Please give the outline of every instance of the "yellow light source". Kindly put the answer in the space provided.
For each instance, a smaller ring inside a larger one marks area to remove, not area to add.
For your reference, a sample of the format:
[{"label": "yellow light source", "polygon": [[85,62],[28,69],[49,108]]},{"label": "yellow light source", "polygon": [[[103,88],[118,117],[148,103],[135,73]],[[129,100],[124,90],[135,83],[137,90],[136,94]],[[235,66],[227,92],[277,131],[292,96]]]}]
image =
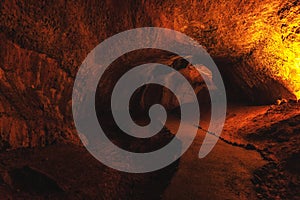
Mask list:
[{"label": "yellow light source", "polygon": [[255,41],[264,47],[257,51],[256,56],[257,63],[262,64],[257,69],[267,71],[272,78],[279,81],[288,89],[295,95],[298,100],[300,99],[300,32],[300,16],[293,15],[293,18],[286,17],[283,22],[282,20],[280,26],[276,25],[260,20],[253,24],[251,28],[255,30],[251,37],[252,41]]}]

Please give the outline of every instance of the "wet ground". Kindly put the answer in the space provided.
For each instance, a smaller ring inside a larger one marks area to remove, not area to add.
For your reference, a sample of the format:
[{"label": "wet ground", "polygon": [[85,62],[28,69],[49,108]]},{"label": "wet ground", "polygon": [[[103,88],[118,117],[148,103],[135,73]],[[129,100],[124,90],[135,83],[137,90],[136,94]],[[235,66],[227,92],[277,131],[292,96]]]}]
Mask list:
[{"label": "wet ground", "polygon": [[[202,160],[198,158],[199,149],[206,132],[208,121],[205,117],[201,122],[197,136],[192,145],[179,161],[164,169],[155,172],[144,174],[131,174],[119,172],[104,166],[92,157],[84,148],[70,144],[58,144],[49,146],[45,148],[23,149],[0,153],[0,199],[119,199],[300,199],[300,181],[300,110],[299,104],[289,104],[253,107],[245,106],[229,106],[224,130],[217,144],[210,154]],[[169,130],[164,130],[165,139],[154,139],[149,144],[157,142],[162,143],[171,138],[170,133],[176,132],[179,121],[176,117],[172,117],[166,125]]]}]

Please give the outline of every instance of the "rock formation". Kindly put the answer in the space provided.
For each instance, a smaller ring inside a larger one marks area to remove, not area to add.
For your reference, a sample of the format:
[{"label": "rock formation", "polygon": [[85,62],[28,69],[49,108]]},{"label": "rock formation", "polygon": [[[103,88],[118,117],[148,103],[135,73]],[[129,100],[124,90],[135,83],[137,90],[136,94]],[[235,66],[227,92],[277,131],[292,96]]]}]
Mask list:
[{"label": "rock formation", "polygon": [[[300,98],[300,62],[299,58],[300,42],[300,30],[299,26],[300,18],[300,0],[275,0],[253,1],[235,0],[231,1],[221,0],[209,0],[199,1],[195,0],[175,1],[166,0],[160,1],[140,1],[128,0],[120,1],[112,0],[98,1],[94,0],[88,1],[7,1],[0,2],[0,94],[0,149],[41,146],[61,141],[78,142],[72,118],[71,105],[72,88],[78,67],[90,51],[103,40],[119,32],[138,27],[153,26],[169,28],[185,33],[203,45],[215,60],[223,76],[229,97],[232,101],[241,99],[253,104],[264,104],[276,102],[277,98],[294,99]],[[112,69],[115,77],[119,76],[120,71]]]}]

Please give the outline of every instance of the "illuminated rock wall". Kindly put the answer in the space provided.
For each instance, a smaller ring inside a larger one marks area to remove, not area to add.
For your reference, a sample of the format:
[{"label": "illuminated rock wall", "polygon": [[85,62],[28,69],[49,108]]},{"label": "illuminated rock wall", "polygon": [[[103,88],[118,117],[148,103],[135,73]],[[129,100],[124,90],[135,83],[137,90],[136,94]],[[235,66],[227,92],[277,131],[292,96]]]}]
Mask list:
[{"label": "illuminated rock wall", "polygon": [[[27,1],[7,1],[0,2],[0,42],[1,46],[0,57],[0,149],[47,145],[59,141],[67,141],[78,142],[72,120],[71,105],[71,96],[73,83],[77,69],[88,53],[98,44],[106,38],[119,32],[136,27],[155,26],[171,28],[185,33],[203,45],[216,61],[224,77],[229,96],[232,100],[242,98],[248,102],[256,104],[273,103],[279,98],[296,99],[295,95],[299,98],[300,85],[299,81],[300,67],[299,52],[300,48],[299,9],[299,1],[277,0],[252,1],[238,0],[229,1],[225,0],[203,1],[192,0],[188,1],[175,0],[153,1],[137,1],[131,0],[117,1],[113,0],[99,1]],[[113,74],[120,73],[116,70]]]}]

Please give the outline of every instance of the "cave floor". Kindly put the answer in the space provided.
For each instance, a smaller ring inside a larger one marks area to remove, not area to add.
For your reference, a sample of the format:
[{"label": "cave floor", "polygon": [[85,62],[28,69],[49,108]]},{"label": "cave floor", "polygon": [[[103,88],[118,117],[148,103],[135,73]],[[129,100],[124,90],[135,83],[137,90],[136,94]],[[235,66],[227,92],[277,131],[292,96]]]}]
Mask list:
[{"label": "cave floor", "polygon": [[[300,108],[299,104],[282,104],[284,105],[260,106],[229,106],[226,122],[220,139],[210,154],[201,160],[197,157],[208,123],[205,117],[201,121],[197,136],[192,145],[184,155],[178,161],[164,169],[146,174],[131,174],[115,171],[103,165],[96,160],[82,147],[70,144],[56,144],[43,148],[21,149],[0,153],[0,199],[117,199],[263,199],[296,199],[300,197],[300,165]],[[165,125],[173,134],[179,122],[177,118],[173,116]]]},{"label": "cave floor", "polygon": [[[228,144],[221,140],[220,139],[213,149],[205,158],[201,159],[198,158],[198,154],[203,140],[206,133],[207,132],[199,128],[196,138],[191,146],[185,154],[181,157],[178,169],[170,184],[163,195],[164,199],[256,199],[256,194],[251,180],[254,170],[261,167],[266,164],[258,152],[249,150]],[[179,123],[179,120],[174,119],[166,125],[169,130],[173,131],[174,124]],[[206,127],[206,122],[202,122],[200,127]]]},{"label": "cave floor", "polygon": [[[199,127],[198,134],[193,144],[181,158],[178,170],[164,194],[164,199],[276,199],[300,199],[300,147],[300,105],[295,103],[288,104],[265,106],[229,106],[223,131],[218,142],[212,151],[205,158],[201,159],[197,158],[199,150],[207,130],[208,122],[206,118],[200,122]],[[171,132],[176,132],[179,120],[174,117],[166,125]]]}]

